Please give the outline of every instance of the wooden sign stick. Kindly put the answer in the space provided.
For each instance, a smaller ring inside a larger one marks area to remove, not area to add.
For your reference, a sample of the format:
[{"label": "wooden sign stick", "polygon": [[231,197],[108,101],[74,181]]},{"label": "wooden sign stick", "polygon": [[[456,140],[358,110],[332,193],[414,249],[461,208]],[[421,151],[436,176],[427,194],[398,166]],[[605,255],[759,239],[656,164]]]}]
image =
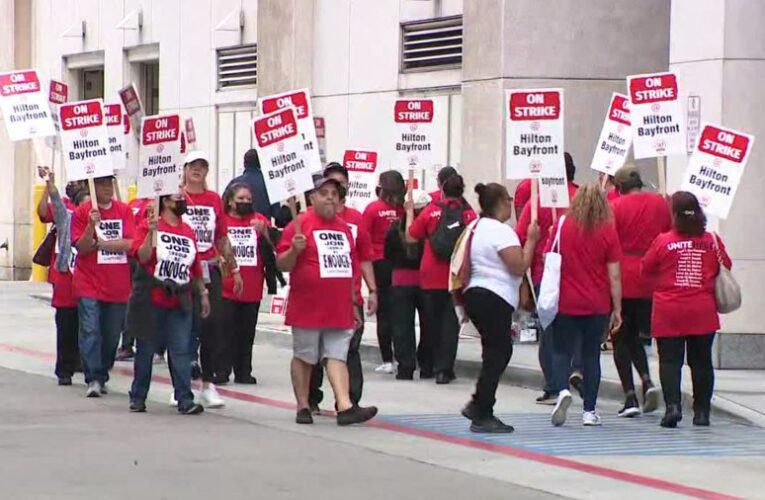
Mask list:
[{"label": "wooden sign stick", "polygon": [[666,157],[662,156],[657,157],[658,179],[659,187],[659,191],[661,195],[666,195],[667,191],[666,190],[666,177],[665,158]]}]

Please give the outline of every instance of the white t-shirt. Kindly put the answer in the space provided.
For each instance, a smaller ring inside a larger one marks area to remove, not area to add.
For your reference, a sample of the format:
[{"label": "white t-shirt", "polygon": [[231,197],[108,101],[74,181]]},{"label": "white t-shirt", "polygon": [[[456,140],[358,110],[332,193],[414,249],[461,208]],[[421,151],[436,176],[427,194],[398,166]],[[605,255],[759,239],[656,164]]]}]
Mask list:
[{"label": "white t-shirt", "polygon": [[467,289],[476,288],[482,288],[492,291],[511,305],[514,309],[518,309],[519,295],[519,290],[522,278],[510,273],[499,254],[500,251],[513,246],[521,246],[518,236],[511,227],[495,219],[483,218],[477,224],[473,237],[470,251],[471,261],[471,275]]}]

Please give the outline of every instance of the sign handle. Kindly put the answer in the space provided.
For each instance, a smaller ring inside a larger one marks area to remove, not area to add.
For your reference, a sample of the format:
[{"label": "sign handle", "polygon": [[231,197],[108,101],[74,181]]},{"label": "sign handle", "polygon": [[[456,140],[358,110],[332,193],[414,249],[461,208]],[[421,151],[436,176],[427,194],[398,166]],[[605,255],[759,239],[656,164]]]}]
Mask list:
[{"label": "sign handle", "polygon": [[414,169],[410,168],[408,172],[407,196],[407,200],[411,202],[413,200],[414,178]]},{"label": "sign handle", "polygon": [[666,195],[666,179],[665,156],[657,156],[658,179],[659,187],[659,191],[662,196]]},{"label": "sign handle", "polygon": [[295,224],[295,234],[302,234],[301,227],[301,223],[298,217],[298,213],[296,203],[296,197],[293,196],[288,199],[288,202],[292,218]]},{"label": "sign handle", "polygon": [[538,221],[538,179],[532,179],[531,182],[531,201],[530,199],[531,207],[531,223]]},{"label": "sign handle", "polygon": [[89,194],[91,198],[91,202],[92,206],[97,206],[97,203],[94,180],[93,176],[88,176],[87,181],[88,182]]},{"label": "sign handle", "polygon": [[556,207],[552,207],[552,212],[553,228],[557,223],[558,218],[557,215],[557,211]]},{"label": "sign handle", "polygon": [[114,193],[117,200],[118,201],[122,201],[119,184],[116,178],[114,176],[113,181]]},{"label": "sign handle", "polygon": [[[154,204],[155,210],[155,214],[159,219],[160,213],[160,197],[159,195],[155,197]],[[152,235],[152,247],[156,248],[157,244],[157,231],[155,230]]]},{"label": "sign handle", "polygon": [[601,175],[601,182],[600,182],[602,190],[605,192],[608,181],[609,174],[603,173]]}]

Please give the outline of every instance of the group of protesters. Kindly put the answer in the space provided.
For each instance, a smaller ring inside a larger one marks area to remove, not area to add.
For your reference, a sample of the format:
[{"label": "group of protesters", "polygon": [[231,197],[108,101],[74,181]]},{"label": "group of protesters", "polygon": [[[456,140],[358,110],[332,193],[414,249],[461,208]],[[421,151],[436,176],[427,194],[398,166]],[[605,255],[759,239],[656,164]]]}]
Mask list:
[{"label": "group of protesters", "polygon": [[[293,202],[284,206],[270,203],[255,149],[244,155],[245,173],[231,182],[221,197],[206,185],[210,162],[204,151],[191,151],[184,160],[182,181],[176,193],[124,203],[116,199],[113,177],[96,178],[92,194],[86,182],[70,182],[61,197],[50,169],[40,169],[48,184],[37,211],[41,221],[54,223],[57,238],[50,267],[57,332],[56,374],[60,385],[71,385],[74,372],[83,371],[87,398],[104,396],[115,359],[134,360],[130,412],[145,412],[154,361],[166,357],[174,390],[170,402],[184,415],[226,405],[215,386],[231,383],[257,384],[253,371],[253,345],[264,288],[272,295],[290,273],[285,322],[292,331],[293,353],[290,370],[299,424],[311,424],[320,411],[324,372],[332,385],[338,425],[362,423],[377,415],[377,407],[360,405],[364,378],[359,351],[366,315],[375,315],[381,363],[376,371],[402,380],[433,379],[439,386],[456,380],[455,363],[461,323],[471,321],[481,336],[482,364],[473,396],[462,411],[474,433],[508,433],[514,428],[493,415],[497,388],[514,350],[510,326],[523,304],[524,289],[539,295],[548,252],[561,255],[558,309],[554,322],[539,334],[539,362],[546,382],[537,403],[554,405],[551,420],[556,427],[565,423],[575,390],[583,399],[582,425],[601,425],[596,406],[600,377],[601,344],[609,340],[626,399],[620,418],[656,411],[663,391],[666,413],[660,425],[674,428],[682,417],[680,378],[686,351],[693,376],[695,425],[708,425],[714,379],[710,348],[719,324],[713,286],[721,266],[732,266],[721,240],[706,230],[706,218],[694,194],[678,191],[668,198],[645,190],[639,170],[629,164],[601,182],[576,186],[574,160],[565,153],[570,208],[557,210],[540,206],[529,181],[520,182],[513,197],[501,183],[475,185],[479,214],[467,203],[465,179],[451,166],[438,171],[438,190],[430,193],[412,187],[397,170],[379,175],[378,196],[362,213],[346,205],[350,174],[341,164],[331,163],[315,177],[303,211]],[[652,381],[643,342],[651,336],[657,340],[661,391]],[[195,398],[191,380],[201,378],[201,390]],[[641,392],[636,391],[632,366],[640,376]]]}]

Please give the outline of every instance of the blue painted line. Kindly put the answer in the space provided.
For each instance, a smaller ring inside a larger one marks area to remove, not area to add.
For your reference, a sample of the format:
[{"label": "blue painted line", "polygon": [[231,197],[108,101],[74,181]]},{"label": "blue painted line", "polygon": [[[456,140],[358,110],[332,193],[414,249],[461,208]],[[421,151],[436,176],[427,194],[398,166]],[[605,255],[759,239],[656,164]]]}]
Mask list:
[{"label": "blue painted line", "polygon": [[690,414],[674,429],[664,429],[659,426],[660,414],[644,415],[630,420],[602,414],[603,426],[587,428],[583,427],[578,414],[572,413],[564,426],[557,428],[551,425],[549,415],[542,413],[512,413],[497,416],[504,421],[514,426],[515,432],[508,435],[490,435],[472,433],[469,429],[469,422],[458,415],[395,415],[378,417],[388,422],[466,439],[499,445],[505,445],[554,456],[607,456],[611,455],[648,456],[765,456],[765,429],[724,419],[713,419],[711,428],[692,427]]}]

